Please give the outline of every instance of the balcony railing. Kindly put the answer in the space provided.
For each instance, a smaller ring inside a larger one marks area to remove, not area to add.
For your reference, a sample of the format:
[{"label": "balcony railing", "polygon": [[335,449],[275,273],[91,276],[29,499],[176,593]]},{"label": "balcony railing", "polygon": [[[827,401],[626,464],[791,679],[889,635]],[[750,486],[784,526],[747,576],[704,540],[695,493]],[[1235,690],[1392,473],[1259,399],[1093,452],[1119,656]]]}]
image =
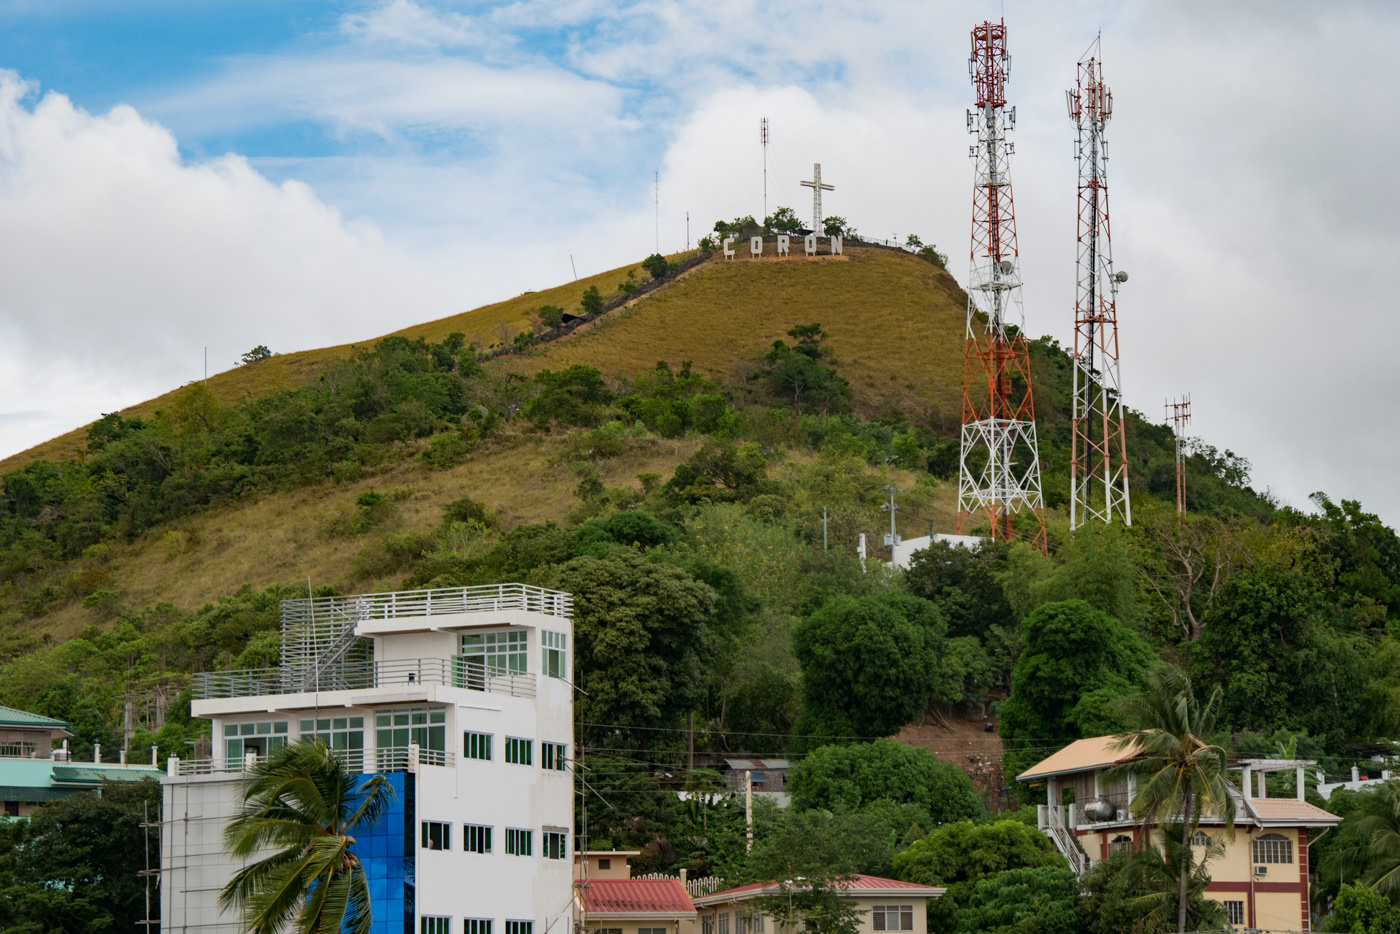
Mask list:
[{"label": "balcony railing", "polygon": [[515,583],[507,584],[288,600],[282,606],[284,630],[289,622],[300,625],[314,625],[319,622],[354,618],[372,620],[425,617],[438,615],[506,611],[524,611],[565,618],[572,616],[572,596],[568,593]]},{"label": "balcony railing", "polygon": [[[393,660],[374,662],[348,660],[327,671],[313,688],[323,691],[352,690],[421,684],[439,684],[482,692],[529,698],[536,696],[536,675],[532,673],[513,673],[467,661],[461,655],[448,658],[428,658]],[[304,692],[303,684],[281,669],[257,669],[237,671],[196,673],[193,678],[193,697],[197,700],[262,696]]]},{"label": "balcony railing", "polygon": [[[455,753],[448,751],[427,749],[414,745],[403,747],[387,747],[374,750],[336,750],[335,755],[352,772],[358,774],[417,772],[421,766],[444,767],[455,767]],[[257,761],[257,756],[225,762],[213,759],[196,759],[184,760],[171,757],[168,761],[167,774],[185,776],[224,774],[241,774]]]}]

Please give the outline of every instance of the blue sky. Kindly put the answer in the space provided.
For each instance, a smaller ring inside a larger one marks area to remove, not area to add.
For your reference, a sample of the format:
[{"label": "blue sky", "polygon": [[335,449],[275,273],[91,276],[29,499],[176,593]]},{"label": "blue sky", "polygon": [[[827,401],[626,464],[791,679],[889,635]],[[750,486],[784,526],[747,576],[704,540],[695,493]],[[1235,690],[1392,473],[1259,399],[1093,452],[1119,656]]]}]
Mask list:
[{"label": "blue sky", "polygon": [[1400,248],[1400,197],[1389,182],[1399,142],[1396,14],[1381,2],[1146,0],[816,2],[794,6],[743,0],[518,0],[510,3],[380,0],[335,3],[0,0],[0,455],[201,376],[205,347],[215,372],[257,343],[282,351],[362,339],[592,272],[687,246],[717,218],[763,212],[759,117],[771,120],[767,205],[810,209],[800,182],[818,161],[835,188],[824,204],[869,236],[920,235],[952,255],[951,271],[964,280],[971,176],[963,114],[970,101],[966,64],[970,26],[1006,14],[1013,60],[1009,97],[1019,113],[1013,167],[1028,330],[1072,342],[1075,168],[1063,96],[1081,54],[1101,29],[1105,74],[1118,104],[1108,132],[1115,261],[1132,276],[1119,298],[1124,387],[1129,404],[1155,418],[1165,397],[1192,392],[1196,433],[1253,460],[1255,482],[1300,507],[1314,488],[1361,501],[1395,524],[1400,506],[1386,469],[1400,454],[1391,408],[1400,328],[1388,270]]}]

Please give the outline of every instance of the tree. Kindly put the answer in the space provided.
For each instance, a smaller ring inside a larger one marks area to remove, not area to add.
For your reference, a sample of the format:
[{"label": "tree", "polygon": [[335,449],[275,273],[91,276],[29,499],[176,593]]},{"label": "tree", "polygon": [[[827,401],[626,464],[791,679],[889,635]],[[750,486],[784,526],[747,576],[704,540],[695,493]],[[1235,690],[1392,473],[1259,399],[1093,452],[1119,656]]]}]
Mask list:
[{"label": "tree", "polygon": [[938,824],[953,820],[977,818],[984,811],[969,778],[956,765],[939,761],[928,750],[881,738],[871,743],[819,747],[809,754],[790,772],[788,784],[794,808],[801,810],[815,808],[834,809],[841,807],[858,809],[882,799],[919,805],[927,811],[932,822]]},{"label": "tree", "polygon": [[[159,820],[160,787],[153,779],[136,782],[107,782],[99,792],[83,792],[39,806],[28,819],[0,821],[0,929],[21,934],[48,932],[115,932],[135,930],[145,915],[145,882],[136,874],[148,851],[142,822]],[[159,855],[158,834],[149,840],[153,863]]]},{"label": "tree", "polygon": [[[1234,828],[1235,804],[1227,778],[1227,756],[1225,750],[1200,740],[1213,734],[1223,695],[1218,687],[1203,702],[1198,699],[1189,678],[1178,669],[1162,668],[1149,674],[1149,690],[1131,700],[1132,711],[1145,726],[1121,735],[1118,748],[1135,752],[1131,760],[1109,771],[1110,779],[1131,774],[1140,782],[1129,808],[1143,825],[1159,825],[1164,836],[1169,832],[1168,824],[1180,829],[1180,854],[1190,854],[1190,837],[1206,812],[1224,820],[1228,833]],[[1178,882],[1178,933],[1186,931],[1191,863],[1188,855],[1174,860]],[[1164,844],[1164,856],[1171,858],[1170,844]]]},{"label": "tree", "polygon": [[1207,897],[1206,889],[1210,881],[1207,863],[1223,853],[1223,844],[1217,841],[1207,849],[1203,858],[1197,861],[1191,846],[1182,851],[1177,835],[1168,832],[1163,838],[1164,852],[1152,847],[1132,854],[1116,854],[1096,864],[1082,881],[1087,897],[1080,903],[1079,911],[1088,934],[1120,934],[1129,930],[1135,934],[1166,934],[1175,929],[1178,894],[1178,857],[1184,857],[1188,878],[1187,926],[1192,930],[1225,930],[1227,922],[1220,902]]},{"label": "tree", "polygon": [[780,880],[778,894],[758,899],[756,905],[758,910],[774,919],[775,923],[782,925],[781,934],[793,934],[802,925],[806,930],[819,931],[825,934],[857,934],[864,911],[844,895],[842,877],[797,878]]},{"label": "tree", "polygon": [[663,255],[655,252],[642,261],[642,267],[654,279],[662,279],[676,269]]},{"label": "tree", "polygon": [[802,223],[791,207],[784,206],[778,206],[773,214],[764,219],[764,226],[767,230],[777,233],[794,233],[802,228]]},{"label": "tree", "polygon": [[258,345],[241,355],[240,363],[244,365],[267,359],[274,355],[266,345]]},{"label": "tree", "polygon": [[1063,744],[1083,736],[1113,733],[1127,724],[1115,711],[1114,702],[1139,690],[1154,658],[1150,649],[1134,631],[1081,599],[1040,605],[1023,623],[1024,648],[1014,667],[1011,696],[1001,705],[1000,733],[1009,746],[1005,768],[1008,775],[1015,774],[1043,756],[1045,746]]},{"label": "tree", "polygon": [[1344,818],[1341,835],[1350,837],[1353,833],[1361,839],[1360,845],[1338,854],[1343,863],[1361,871],[1359,883],[1400,904],[1400,780],[1391,780],[1358,798],[1358,811]]},{"label": "tree", "polygon": [[596,285],[586,289],[581,298],[580,304],[584,314],[591,317],[603,313],[605,302]]},{"label": "tree", "polygon": [[353,850],[355,826],[376,824],[393,800],[393,789],[383,776],[374,776],[358,785],[342,760],[318,740],[305,740],[289,745],[258,762],[245,777],[241,794],[242,806],[225,828],[225,847],[235,859],[247,859],[270,847],[275,852],[238,870],[220,892],[220,907],[238,909],[249,934],[277,934],[292,922],[302,934],[328,931],[369,934],[371,927],[370,892],[363,867]]},{"label": "tree", "polygon": [[982,879],[974,887],[965,905],[957,914],[956,934],[1080,934],[1081,924],[1076,909],[1080,900],[1080,883],[1075,873],[1067,868],[1038,867],[1013,869]]},{"label": "tree", "polygon": [[771,350],[763,359],[772,391],[805,411],[816,412],[842,412],[849,408],[849,383],[822,361],[829,361],[829,352],[823,345],[826,339],[819,324],[797,325],[786,333],[797,341],[793,347],[780,340],[775,341]]},{"label": "tree", "polygon": [[823,233],[829,236],[853,236],[853,230],[850,226],[845,218],[840,216],[831,216],[823,219]]},{"label": "tree", "polygon": [[936,608],[931,602],[907,595],[889,594],[864,598],[834,596],[798,626],[793,637],[794,650],[804,673],[804,693],[810,713],[830,724],[848,722],[856,737],[888,736],[918,716],[942,687],[940,659],[946,644],[946,629]]},{"label": "tree", "polygon": [[1400,909],[1374,890],[1359,884],[1344,884],[1333,903],[1332,913],[1323,925],[1322,930],[1346,934],[1400,934]]}]

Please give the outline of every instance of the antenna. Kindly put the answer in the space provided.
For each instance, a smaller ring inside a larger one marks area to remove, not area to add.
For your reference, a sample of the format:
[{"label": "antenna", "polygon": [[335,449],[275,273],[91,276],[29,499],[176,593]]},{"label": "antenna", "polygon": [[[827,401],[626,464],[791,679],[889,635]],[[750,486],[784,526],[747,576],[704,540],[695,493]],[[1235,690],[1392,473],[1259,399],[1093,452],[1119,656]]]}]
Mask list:
[{"label": "antenna", "polygon": [[769,140],[769,125],[768,118],[765,116],[761,118],[761,142],[763,157],[763,218],[768,217],[767,204],[767,156]]},{"label": "antenna", "polygon": [[1177,504],[1177,515],[1182,516],[1185,512],[1185,467],[1182,440],[1184,427],[1189,423],[1191,416],[1191,402],[1189,394],[1185,394],[1180,400],[1167,400],[1164,405],[1166,420],[1172,423],[1175,440],[1175,457]]},{"label": "antenna", "polygon": [[1015,536],[1018,514],[1029,514],[1021,524],[1035,547],[1047,547],[1028,346],[1023,335],[1024,317],[1009,162],[1014,145],[1006,138],[1015,121],[1015,110],[1005,108],[1005,86],[1009,69],[1004,22],[987,22],[973,27],[969,70],[976,97],[976,109],[967,111],[967,129],[978,137],[970,152],[975,166],[966,334],[963,416],[961,429],[958,534],[986,517],[992,540],[1008,540]]},{"label": "antenna", "polygon": [[1088,521],[1111,523],[1116,513],[1129,526],[1131,521],[1116,312],[1116,291],[1127,275],[1113,270],[1109,217],[1105,128],[1112,112],[1112,93],[1102,79],[1098,36],[1078,64],[1077,86],[1066,92],[1068,112],[1077,129],[1076,160],[1078,167],[1078,232],[1071,462],[1070,467],[1070,526],[1073,531]]},{"label": "antenna", "polygon": [[654,194],[655,216],[655,240],[656,238],[655,253],[660,254],[659,243],[659,171],[654,171]]}]

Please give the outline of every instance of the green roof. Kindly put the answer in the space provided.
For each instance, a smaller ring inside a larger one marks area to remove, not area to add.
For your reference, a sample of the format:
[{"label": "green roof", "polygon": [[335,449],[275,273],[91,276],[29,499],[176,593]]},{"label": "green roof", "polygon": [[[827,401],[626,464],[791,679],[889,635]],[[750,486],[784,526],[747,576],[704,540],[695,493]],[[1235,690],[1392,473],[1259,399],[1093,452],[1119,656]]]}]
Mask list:
[{"label": "green roof", "polygon": [[52,781],[56,784],[75,784],[100,785],[104,780],[121,781],[136,781],[148,777],[155,777],[163,774],[160,770],[152,767],[124,766],[71,765],[54,765],[52,771]]},{"label": "green roof", "polygon": [[66,730],[68,725],[63,721],[0,705],[0,726],[19,726]]}]

